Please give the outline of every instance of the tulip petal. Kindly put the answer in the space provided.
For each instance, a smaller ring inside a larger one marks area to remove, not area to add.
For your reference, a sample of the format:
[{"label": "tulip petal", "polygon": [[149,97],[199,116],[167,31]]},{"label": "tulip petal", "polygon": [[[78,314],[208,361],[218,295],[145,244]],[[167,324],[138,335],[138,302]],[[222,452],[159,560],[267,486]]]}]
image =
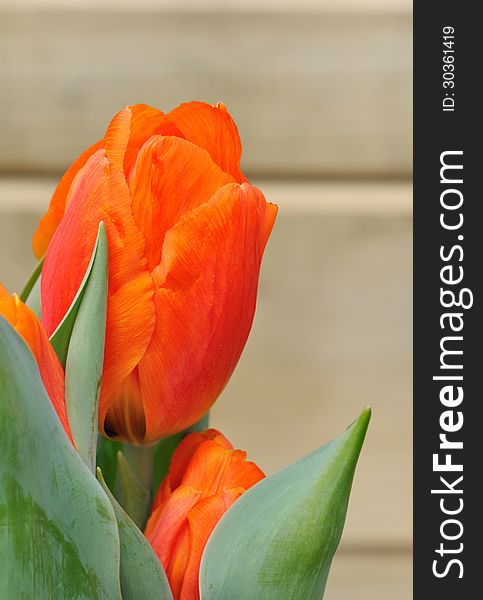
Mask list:
[{"label": "tulip petal", "polygon": [[145,143],[140,152],[134,168],[129,178],[134,218],[146,241],[145,253],[148,261],[147,268],[151,271],[160,263],[165,232],[179,222],[181,216],[209,200],[219,188],[234,181],[232,177],[220,169],[213,161],[206,151],[185,140],[175,137],[154,136]]},{"label": "tulip petal", "polygon": [[145,269],[143,237],[135,225],[130,208],[129,192],[122,173],[111,166],[102,149],[92,156],[74,180],[70,205],[50,244],[45,260],[42,276],[42,314],[44,326],[49,334],[53,332],[68,310],[83,278],[88,265],[100,222],[104,221],[108,238],[109,260],[108,308],[106,330],[105,364],[99,408],[99,425],[103,426],[110,398],[115,394],[122,381],[130,374],[142,357],[151,336],[154,323],[153,288],[151,277]]},{"label": "tulip petal", "polygon": [[176,125],[187,140],[208,151],[215,163],[224,171],[232,175],[239,184],[247,180],[240,170],[240,164],[242,148],[238,131],[236,125],[223,104],[212,105],[201,102],[194,101],[188,103],[184,103],[174,109],[167,115]]},{"label": "tulip petal", "polygon": [[151,137],[157,134],[182,136],[182,134],[172,121],[159,110],[144,104],[137,104],[128,106],[117,114],[112,120],[106,132],[104,139],[107,157],[114,166],[123,170],[127,177],[130,172],[136,160],[137,155],[143,144]]},{"label": "tulip petal", "polygon": [[172,489],[178,487],[182,482],[183,477],[190,462],[200,446],[207,441],[211,441],[223,450],[232,450],[233,446],[228,439],[215,429],[209,429],[203,432],[195,432],[186,437],[179,445],[174,454],[171,461],[168,477],[170,481],[170,485]]},{"label": "tulip petal", "polygon": [[180,131],[167,115],[156,109],[143,104],[137,104],[129,107],[132,113],[130,136],[124,159],[124,170],[126,177],[129,175],[136,161],[139,152],[146,141],[154,135],[173,136],[183,137]]},{"label": "tulip petal", "polygon": [[[191,539],[189,526],[186,521],[181,528],[171,552],[170,560],[166,567],[166,574],[168,578],[173,596],[175,600],[181,599],[181,591],[184,584],[184,580],[189,558],[191,546]],[[192,596],[189,600],[196,600],[196,596]]]},{"label": "tulip petal", "polygon": [[151,136],[156,134],[184,136],[171,120],[159,110],[143,104],[138,104],[127,107],[118,113],[112,120],[103,138],[89,148],[74,162],[61,179],[53,195],[47,212],[41,220],[32,240],[33,249],[37,259],[43,257],[52,238],[68,206],[70,199],[70,189],[77,174],[85,165],[90,157],[99,150],[105,148],[107,157],[117,168],[124,169],[125,173],[129,173],[136,159],[137,154],[143,143]]},{"label": "tulip petal", "polygon": [[239,497],[245,492],[245,488],[237,488],[224,491],[214,496],[208,497],[200,501],[190,512],[188,516],[190,535],[190,548],[189,557],[184,572],[179,600],[196,600],[200,598],[199,587],[199,573],[201,560],[205,546],[216,525],[222,516]]},{"label": "tulip petal", "polygon": [[183,217],[180,223],[166,233],[161,263],[152,274],[156,288],[155,295],[156,319],[155,332],[138,368],[147,424],[145,441],[150,441],[188,427],[206,413],[224,387],[237,363],[249,333],[254,314],[259,271],[263,251],[276,215],[276,207],[267,203],[259,191],[248,184],[228,184],[216,193],[211,200]]},{"label": "tulip petal", "polygon": [[166,567],[173,550],[174,545],[189,512],[199,500],[201,496],[201,492],[188,486],[183,486],[176,489],[165,504],[161,506],[151,514],[146,526],[145,535],[150,542],[163,565]]},{"label": "tulip petal", "polygon": [[72,443],[72,438],[67,417],[64,395],[64,372],[55,352],[49,341],[41,323],[31,309],[26,306],[16,295],[10,296],[4,287],[0,283],[0,313],[16,330],[31,350],[36,360],[45,389],[52,403],[61,423]]},{"label": "tulip petal", "polygon": [[53,195],[47,212],[42,218],[33,236],[32,245],[35,255],[39,260],[44,256],[48,246],[66,210],[67,199],[69,195],[69,191],[73,181],[78,172],[83,168],[90,157],[97,151],[103,147],[104,141],[100,140],[85,151],[80,156],[70,167],[62,177]]},{"label": "tulip petal", "polygon": [[239,450],[227,450],[215,442],[208,440],[197,448],[183,475],[182,484],[190,486],[196,489],[203,490],[204,495],[215,495],[222,490],[240,486],[247,489],[265,477],[263,472],[254,463],[246,461],[246,452]]},{"label": "tulip petal", "polygon": [[186,436],[179,444],[173,454],[171,460],[168,473],[158,490],[152,508],[154,510],[168,497],[173,490],[181,485],[184,474],[193,456],[199,447],[207,440],[212,440],[223,449],[230,450],[234,448],[227,438],[215,429],[208,429],[202,432],[194,432]]}]

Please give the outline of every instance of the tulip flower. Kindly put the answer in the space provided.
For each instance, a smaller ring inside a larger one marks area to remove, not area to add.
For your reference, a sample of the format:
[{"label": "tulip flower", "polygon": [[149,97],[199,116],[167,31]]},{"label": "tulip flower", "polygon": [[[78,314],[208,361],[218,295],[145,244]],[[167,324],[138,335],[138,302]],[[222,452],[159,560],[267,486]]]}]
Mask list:
[{"label": "tulip flower", "polygon": [[183,440],[174,453],[168,474],[159,489],[144,533],[163,565],[171,587],[174,600],[199,600],[198,579],[201,559],[206,543],[216,524],[227,510],[245,491],[264,478],[264,474],[254,463],[246,461],[246,452],[234,449],[229,441],[218,431],[211,429],[201,433],[192,433]]},{"label": "tulip flower", "polygon": [[261,259],[276,216],[276,206],[267,203],[260,191],[248,183],[240,170],[241,147],[237,129],[224,106],[190,102],[166,114],[144,105],[129,106],[114,117],[103,139],[81,155],[63,177],[33,239],[33,247],[39,259],[46,252],[41,284],[42,321],[49,336],[53,333],[68,310],[84,276],[93,249],[100,220],[105,223],[109,248],[109,280],[104,368],[99,406],[99,430],[108,436],[135,444],[149,444],[191,426],[209,410],[231,376],[246,342],[254,316]]},{"label": "tulip flower", "polygon": [[64,372],[55,352],[49,341],[40,321],[31,309],[24,304],[16,294],[12,296],[8,293],[4,286],[0,284],[0,316],[4,317],[22,338],[30,349],[37,363],[43,384],[63,427],[72,442],[66,411],[64,393]]}]

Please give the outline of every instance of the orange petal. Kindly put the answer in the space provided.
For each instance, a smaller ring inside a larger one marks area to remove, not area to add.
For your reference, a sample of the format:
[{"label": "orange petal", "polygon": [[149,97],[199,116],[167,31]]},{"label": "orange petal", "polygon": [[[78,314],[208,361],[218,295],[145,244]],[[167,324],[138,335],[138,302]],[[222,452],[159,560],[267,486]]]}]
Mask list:
[{"label": "orange petal", "polygon": [[153,136],[145,143],[141,150],[129,179],[131,193],[133,214],[139,229],[143,232],[146,242],[147,269],[152,270],[160,263],[164,237],[167,230],[174,226],[185,213],[208,201],[219,188],[228,183],[233,182],[233,178],[221,170],[212,160],[208,153],[187,141],[176,137]]},{"label": "orange petal", "polygon": [[237,182],[247,181],[240,169],[240,162],[242,149],[238,131],[236,125],[223,104],[212,105],[205,103],[193,101],[188,103],[184,103],[173,110],[167,115],[176,125],[187,140],[208,151],[215,163],[224,171],[231,174]]},{"label": "orange petal", "polygon": [[130,172],[139,150],[144,142],[154,134],[175,135],[182,137],[182,133],[161,111],[142,104],[127,107],[114,116],[108,128],[104,138],[82,153],[66,172],[60,181],[52,197],[48,211],[41,220],[39,226],[34,234],[32,243],[35,255],[40,259],[45,253],[52,237],[60,222],[65,212],[69,202],[69,191],[76,175],[94,153],[100,149],[106,148],[107,155],[111,162],[119,168],[124,168],[126,174]]},{"label": "orange petal", "polygon": [[79,171],[86,163],[89,158],[98,150],[103,147],[103,140],[101,140],[82,153],[79,158],[75,161],[62,177],[53,195],[47,212],[42,218],[33,236],[32,245],[35,256],[39,259],[44,256],[51,239],[55,232],[64,214],[71,185],[75,177]]},{"label": "orange petal", "polygon": [[183,217],[180,223],[167,232],[160,266],[152,273],[156,288],[155,294],[156,324],[151,341],[139,366],[139,376],[147,422],[146,443],[176,432],[191,425],[205,414],[224,387],[237,363],[249,333],[254,315],[259,272],[263,251],[276,215],[276,207],[267,203],[260,192],[248,184],[229,184],[220,189],[211,200]]},{"label": "orange petal", "polygon": [[16,295],[10,296],[4,287],[0,283],[0,314],[13,326],[29,347],[35,358],[39,368],[40,375],[47,393],[50,398],[61,423],[69,438],[73,444],[66,412],[64,392],[64,372],[55,352],[49,341],[43,328],[33,311],[22,302]]},{"label": "orange petal", "polygon": [[130,172],[135,162],[138,153],[143,144],[152,136],[156,134],[183,136],[178,128],[159,110],[143,104],[136,104],[127,107],[118,113],[112,120],[105,134],[105,139],[106,156],[115,167],[124,170],[126,177]]},{"label": "orange petal", "polygon": [[160,485],[153,504],[152,510],[156,509],[169,495],[172,491],[180,485],[189,463],[199,446],[209,439],[222,447],[229,450],[233,448],[228,439],[215,429],[208,429],[203,432],[195,432],[191,433],[184,438],[177,447],[171,459],[168,473],[161,485]]},{"label": "orange petal", "polygon": [[189,513],[188,518],[190,533],[190,549],[189,558],[186,565],[182,585],[181,592],[178,596],[179,600],[199,600],[199,575],[200,565],[204,549],[210,536],[218,522],[231,505],[242,495],[245,490],[241,489],[227,490],[219,494],[204,499],[197,503]]},{"label": "orange petal", "polygon": [[240,487],[247,489],[264,478],[264,474],[254,463],[246,461],[246,452],[239,450],[227,450],[215,442],[209,440],[201,444],[195,452],[185,471],[182,481],[182,485],[188,485],[203,492],[204,496],[217,494],[225,489]]},{"label": "orange petal", "polygon": [[43,322],[48,335],[52,334],[68,310],[83,278],[94,246],[100,221],[105,223],[109,248],[109,280],[105,359],[99,411],[99,422],[101,430],[110,400],[115,394],[124,380],[134,369],[143,355],[152,333],[154,317],[152,279],[145,269],[143,237],[135,225],[130,208],[129,192],[122,172],[112,167],[102,150],[95,153],[76,177],[72,187],[72,200],[50,244],[44,263],[41,286]]},{"label": "orange petal", "polygon": [[173,547],[169,563],[165,570],[171,589],[173,600],[179,600],[184,582],[186,570],[190,556],[191,548],[191,536],[188,522],[186,521],[181,528]]},{"label": "orange petal", "polygon": [[118,432],[122,432],[122,439],[128,440],[132,443],[140,443],[144,439],[145,433],[145,418],[137,368],[135,368],[123,381],[115,395],[110,402],[108,408],[104,422],[104,429],[105,433],[114,438],[118,436]]},{"label": "orange petal", "polygon": [[132,113],[130,134],[129,141],[124,159],[124,170],[126,177],[129,175],[136,161],[138,153],[145,142],[151,137],[155,135],[162,135],[167,136],[172,135],[182,137],[182,133],[170,119],[159,110],[143,104],[137,104],[129,107]]},{"label": "orange petal", "polygon": [[148,520],[145,531],[145,535],[165,568],[169,565],[174,547],[178,536],[183,526],[186,522],[187,516],[189,512],[200,499],[201,493],[187,486],[182,486],[174,491],[167,501],[151,514]]},{"label": "orange petal", "polygon": [[112,166],[121,170],[123,170],[125,156],[129,140],[131,129],[132,110],[127,106],[113,117],[107,129],[104,139],[105,154]]}]

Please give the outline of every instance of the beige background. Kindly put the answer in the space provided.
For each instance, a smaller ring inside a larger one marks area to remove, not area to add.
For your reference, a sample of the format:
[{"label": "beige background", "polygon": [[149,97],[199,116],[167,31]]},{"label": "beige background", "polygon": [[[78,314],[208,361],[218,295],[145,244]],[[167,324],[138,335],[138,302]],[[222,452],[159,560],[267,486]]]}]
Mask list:
[{"label": "beige background", "polygon": [[19,290],[34,263],[29,239],[61,172],[83,148],[101,136],[110,116],[128,102],[144,101],[165,110],[188,98],[226,102],[239,126],[244,144],[244,167],[271,200],[279,204],[280,214],[264,260],[257,313],[252,334],[236,373],[213,411],[213,422],[268,472],[273,472],[340,433],[367,403],[375,413],[357,471],[344,537],[327,585],[326,600],[405,600],[411,597],[411,268],[411,17],[407,1],[355,0],[231,2],[212,0],[177,2],[143,0],[137,4],[104,0],[95,4],[61,0],[0,1],[0,279],[12,290]]}]

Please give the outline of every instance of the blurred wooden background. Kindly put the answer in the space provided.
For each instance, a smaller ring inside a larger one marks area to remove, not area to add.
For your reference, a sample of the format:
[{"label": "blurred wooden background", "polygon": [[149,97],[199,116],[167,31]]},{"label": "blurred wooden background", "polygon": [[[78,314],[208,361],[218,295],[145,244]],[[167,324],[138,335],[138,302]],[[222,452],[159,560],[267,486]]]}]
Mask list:
[{"label": "blurred wooden background", "polygon": [[329,579],[326,600],[406,600],[411,597],[411,355],[412,333],[411,294],[412,273],[411,172],[411,6],[404,0],[264,0],[140,1],[0,0],[0,279],[12,290],[19,290],[34,263],[29,239],[61,173],[81,150],[101,136],[110,117],[125,104],[142,101],[166,110],[187,99],[225,102],[238,123],[244,145],[244,169],[280,208],[280,215],[264,260],[258,308],[252,335],[234,377],[213,411],[213,422],[270,473],[340,433],[367,403],[373,406],[374,416],[356,476],[344,537]]}]

